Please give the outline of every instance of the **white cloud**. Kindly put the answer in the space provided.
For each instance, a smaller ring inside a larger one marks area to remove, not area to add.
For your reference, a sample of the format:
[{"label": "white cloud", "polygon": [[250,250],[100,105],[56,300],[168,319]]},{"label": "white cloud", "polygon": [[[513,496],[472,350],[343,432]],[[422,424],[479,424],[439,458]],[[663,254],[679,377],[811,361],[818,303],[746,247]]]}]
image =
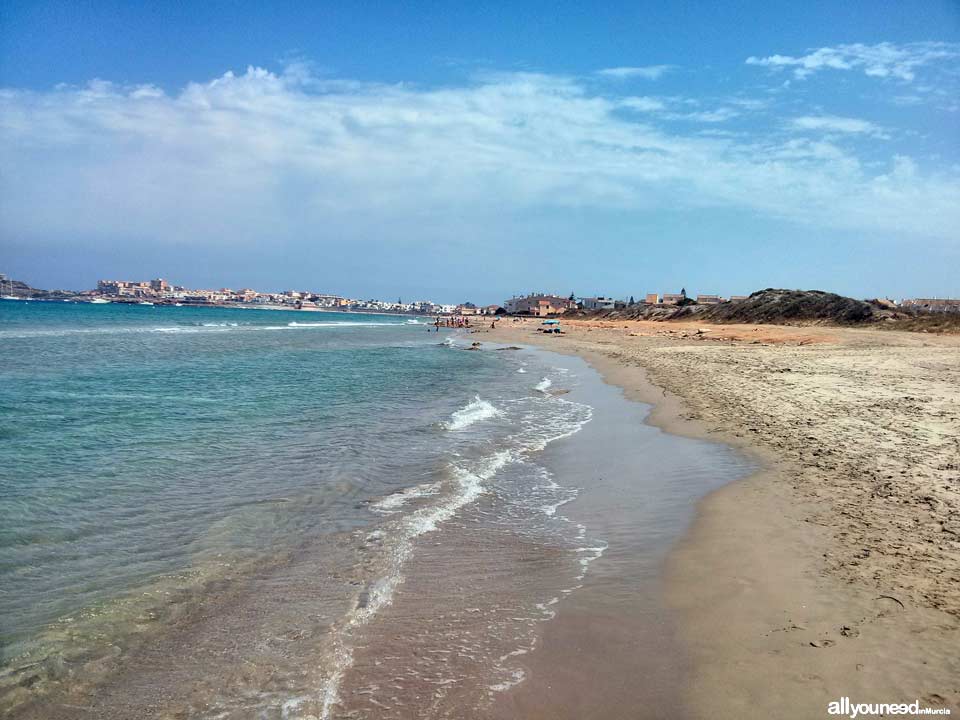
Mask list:
[{"label": "white cloud", "polygon": [[802,56],[773,55],[768,57],[749,57],[745,63],[779,69],[792,68],[795,76],[802,79],[822,70],[857,70],[868,76],[882,78],[892,78],[907,82],[914,81],[917,71],[921,68],[946,61],[953,61],[960,57],[960,44],[940,42],[919,42],[900,45],[886,42],[874,45],[850,44],[815,49]]},{"label": "white cloud", "polygon": [[740,110],[727,106],[721,107],[711,110],[691,110],[689,108],[699,106],[698,102],[689,98],[675,97],[666,97],[662,98],[629,96],[619,100],[619,106],[637,112],[644,113],[659,114],[660,119],[689,121],[707,123],[715,123],[724,122],[740,115]]},{"label": "white cloud", "polygon": [[801,130],[808,130],[855,134],[866,134],[881,138],[889,137],[880,127],[868,121],[855,118],[832,116],[803,116],[792,119],[791,123],[794,128]]},{"label": "white cloud", "polygon": [[620,105],[626,108],[639,112],[655,112],[665,110],[667,106],[663,100],[657,98],[645,97],[628,97],[620,100]]},{"label": "white cloud", "polygon": [[734,97],[726,100],[728,104],[733,105],[749,112],[757,112],[769,108],[771,104],[771,99],[765,99],[748,98],[738,97]]},{"label": "white cloud", "polygon": [[717,123],[724,122],[739,116],[741,112],[729,107],[721,107],[713,110],[709,110],[692,112],[675,116],[676,118],[698,122],[707,123]]},{"label": "white cloud", "polygon": [[[492,221],[510,226],[511,218],[568,208],[588,208],[598,212],[721,207],[823,227],[841,227],[864,231],[898,231],[953,241],[960,226],[960,172],[955,167],[932,173],[891,154],[879,172],[847,148],[795,138],[785,143],[777,130],[735,136],[661,127],[665,100],[601,94],[570,78],[533,74],[493,75],[462,86],[435,89],[321,80],[302,73],[275,74],[253,68],[169,93],[146,87],[128,88],[97,81],[83,87],[62,87],[46,92],[0,90],[0,232],[8,237],[109,239],[130,244],[194,243],[230,247],[269,245],[294,248],[303,243],[342,243],[353,237],[373,242],[418,243],[425,233],[457,240],[465,227],[487,229],[493,241],[508,234],[489,230]],[[809,129],[858,132],[847,118],[798,118]],[[631,116],[621,111],[630,106],[649,115]]]},{"label": "white cloud", "polygon": [[900,95],[890,98],[890,102],[901,107],[909,107],[922,105],[925,101],[924,98],[918,95]]},{"label": "white cloud", "polygon": [[630,67],[619,67],[602,69],[597,71],[596,74],[606,78],[616,79],[620,80],[634,78],[638,78],[650,80],[656,80],[672,69],[672,65],[652,65],[654,66]]}]

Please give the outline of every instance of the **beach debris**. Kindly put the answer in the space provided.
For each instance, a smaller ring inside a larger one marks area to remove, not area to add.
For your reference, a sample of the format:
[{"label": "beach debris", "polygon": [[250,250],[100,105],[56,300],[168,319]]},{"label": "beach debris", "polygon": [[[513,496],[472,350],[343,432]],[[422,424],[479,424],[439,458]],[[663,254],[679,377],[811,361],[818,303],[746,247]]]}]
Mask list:
[{"label": "beach debris", "polygon": [[884,599],[889,600],[894,602],[898,605],[903,609],[905,609],[904,603],[895,597],[890,595],[881,595],[876,598],[877,600]]}]

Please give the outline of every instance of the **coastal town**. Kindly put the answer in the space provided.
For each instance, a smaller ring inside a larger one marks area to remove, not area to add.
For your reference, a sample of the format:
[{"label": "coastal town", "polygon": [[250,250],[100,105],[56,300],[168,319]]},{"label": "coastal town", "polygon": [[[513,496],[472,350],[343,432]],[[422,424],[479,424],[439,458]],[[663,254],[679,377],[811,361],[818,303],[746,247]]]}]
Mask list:
[{"label": "coastal town", "polygon": [[[608,296],[579,296],[572,292],[567,296],[539,292],[517,295],[504,300],[502,304],[478,305],[468,301],[455,304],[439,303],[428,300],[403,301],[401,297],[395,301],[372,299],[366,300],[307,290],[285,290],[281,292],[263,292],[248,288],[195,289],[173,284],[162,278],[147,280],[99,280],[96,288],[78,292],[59,290],[39,290],[0,274],[0,300],[57,300],[98,304],[115,303],[150,305],[236,306],[324,311],[391,313],[438,316],[472,316],[521,315],[539,317],[556,317],[570,312],[615,311],[641,306],[653,306],[716,305],[747,300],[748,295],[691,294],[683,287],[678,292],[646,293],[638,299],[632,297],[619,299]],[[960,299],[938,298],[911,298],[899,300],[875,299],[875,303],[893,310],[898,308],[929,312],[960,312]]]}]

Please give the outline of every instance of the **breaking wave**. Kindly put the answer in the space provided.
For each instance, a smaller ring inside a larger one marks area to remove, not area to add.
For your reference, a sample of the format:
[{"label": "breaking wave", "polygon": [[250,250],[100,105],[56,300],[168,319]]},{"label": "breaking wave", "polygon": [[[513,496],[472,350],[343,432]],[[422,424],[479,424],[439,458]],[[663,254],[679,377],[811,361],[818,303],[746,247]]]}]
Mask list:
[{"label": "breaking wave", "polygon": [[444,425],[446,429],[454,431],[464,429],[478,422],[501,415],[501,411],[488,402],[483,400],[477,395],[474,400],[467,405],[453,413],[449,422]]},{"label": "breaking wave", "polygon": [[[395,539],[386,573],[376,580],[368,584],[365,590],[365,601],[345,616],[334,630],[332,667],[319,692],[320,706],[320,720],[327,720],[340,701],[340,686],[346,672],[353,665],[354,651],[352,636],[354,631],[368,623],[382,609],[391,603],[396,589],[405,580],[401,570],[414,551],[414,542],[417,537],[435,531],[439,524],[454,517],[461,508],[473,502],[486,491],[485,483],[494,477],[500,469],[515,459],[510,451],[499,451],[479,462],[476,467],[468,468],[452,465],[450,469],[454,485],[452,492],[435,504],[418,509],[403,518],[393,535]],[[297,710],[304,700],[295,698],[289,701],[291,710]]]}]

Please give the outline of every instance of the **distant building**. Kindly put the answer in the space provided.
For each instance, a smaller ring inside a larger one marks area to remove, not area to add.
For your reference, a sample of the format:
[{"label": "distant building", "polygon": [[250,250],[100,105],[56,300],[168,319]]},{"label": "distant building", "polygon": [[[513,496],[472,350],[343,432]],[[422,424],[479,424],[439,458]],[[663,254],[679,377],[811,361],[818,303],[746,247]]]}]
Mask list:
[{"label": "distant building", "polygon": [[471,302],[467,302],[462,304],[461,304],[456,307],[456,314],[461,315],[476,315],[480,314],[480,309]]},{"label": "distant building", "polygon": [[556,297],[542,298],[537,301],[536,305],[532,310],[532,314],[541,317],[562,314],[572,309],[576,309],[576,305],[572,300]]},{"label": "distant building", "polygon": [[703,294],[698,294],[696,300],[698,304],[718,304],[724,301],[719,295]]},{"label": "distant building", "polygon": [[745,300],[749,297],[748,296],[738,295],[732,295],[729,297],[729,301],[733,302]]},{"label": "distant building", "polygon": [[582,298],[581,303],[584,310],[614,310],[617,302],[613,299],[600,296],[601,297],[590,297]]},{"label": "distant building", "polygon": [[943,299],[918,298],[903,300],[901,304],[904,307],[924,310],[930,312],[960,312],[960,299]]},{"label": "distant building", "polygon": [[123,297],[130,297],[151,296],[156,294],[150,282],[126,281],[104,280],[98,280],[97,289],[101,294]]},{"label": "distant building", "polygon": [[409,304],[410,311],[425,315],[438,314],[440,311],[440,307],[431,301],[423,300],[421,301],[415,301]]},{"label": "distant building", "polygon": [[571,299],[553,295],[536,294],[526,296],[509,298],[504,304],[506,311],[512,314],[528,314],[542,317],[544,316],[561,314],[576,308],[576,303]]},{"label": "distant building", "polygon": [[684,287],[679,293],[664,293],[662,296],[662,304],[668,304],[675,305],[679,304],[688,298]]},{"label": "distant building", "polygon": [[98,280],[97,285],[97,290],[104,294],[115,295],[119,294],[118,292],[120,283],[118,281],[102,280]]},{"label": "distant building", "polygon": [[647,293],[644,302],[647,304],[653,304],[655,305],[660,303],[660,298],[658,293]]}]

